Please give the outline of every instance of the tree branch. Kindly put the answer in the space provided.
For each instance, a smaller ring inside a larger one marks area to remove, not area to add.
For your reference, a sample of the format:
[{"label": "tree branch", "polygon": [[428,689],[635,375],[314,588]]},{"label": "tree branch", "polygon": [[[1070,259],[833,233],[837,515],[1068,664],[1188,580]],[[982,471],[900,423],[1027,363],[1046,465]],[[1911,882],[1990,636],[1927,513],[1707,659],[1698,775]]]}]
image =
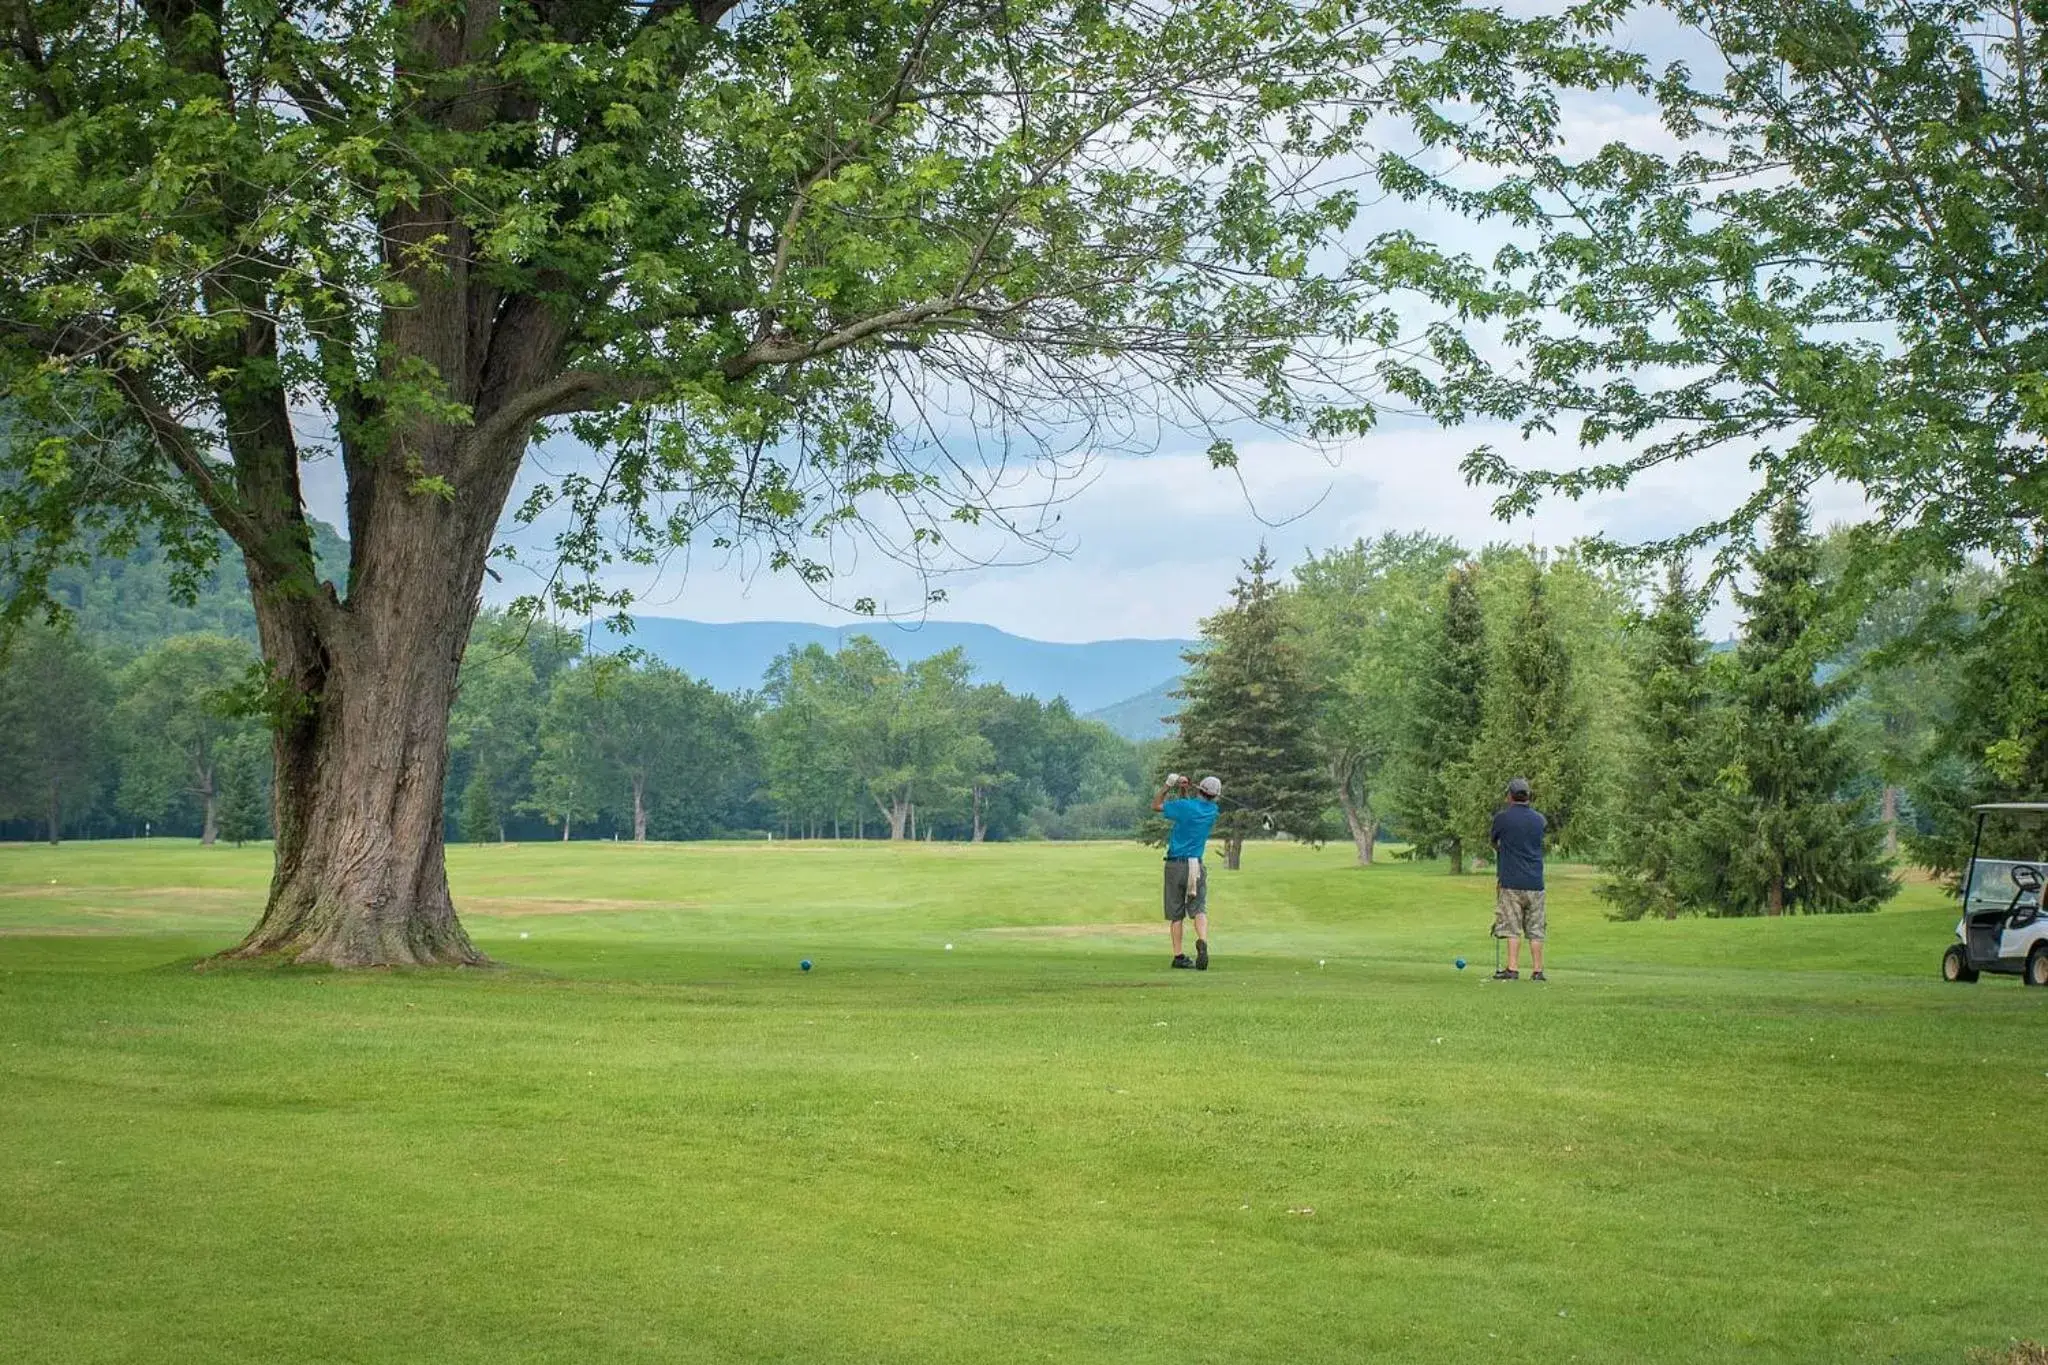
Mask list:
[{"label": "tree branch", "polygon": [[614,404],[648,400],[659,396],[670,387],[666,380],[595,371],[570,370],[514,396],[471,429],[463,444],[464,462],[501,447],[538,420],[551,415],[594,410]]}]

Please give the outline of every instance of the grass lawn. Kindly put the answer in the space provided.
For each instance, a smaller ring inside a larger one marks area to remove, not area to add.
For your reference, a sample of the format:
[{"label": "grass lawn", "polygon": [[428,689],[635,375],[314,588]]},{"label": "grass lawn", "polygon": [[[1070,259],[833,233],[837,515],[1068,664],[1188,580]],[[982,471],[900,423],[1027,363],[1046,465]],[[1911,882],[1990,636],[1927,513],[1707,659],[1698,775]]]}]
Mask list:
[{"label": "grass lawn", "polygon": [[1876,916],[1620,925],[1603,920],[1586,871],[1552,869],[1552,983],[1489,984],[1491,883],[1425,866],[1348,867],[1348,851],[1258,847],[1214,888],[1216,970],[1168,972],[1155,855],[1133,846],[520,846],[452,849],[452,875],[472,933],[504,970],[364,975],[190,966],[238,937],[260,907],[269,853],[156,842],[0,850],[0,1357],[52,1361],[1942,1361],[2048,1331],[2040,1264],[2048,1239],[2048,995],[2003,978],[1945,987],[1935,973],[1954,913],[1924,884]]}]

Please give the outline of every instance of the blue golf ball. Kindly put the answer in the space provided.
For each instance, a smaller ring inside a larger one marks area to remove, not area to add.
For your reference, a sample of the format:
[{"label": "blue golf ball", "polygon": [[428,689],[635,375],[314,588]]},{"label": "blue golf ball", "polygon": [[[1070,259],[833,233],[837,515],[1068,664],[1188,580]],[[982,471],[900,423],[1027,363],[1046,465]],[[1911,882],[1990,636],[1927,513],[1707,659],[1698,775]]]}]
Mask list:
[{"label": "blue golf ball", "polygon": [[812,970],[813,964],[810,959],[803,959],[800,963],[801,971],[808,972]]},{"label": "blue golf ball", "polygon": [[1460,957],[1455,960],[1456,969],[1463,970],[1467,964],[1464,958]]}]

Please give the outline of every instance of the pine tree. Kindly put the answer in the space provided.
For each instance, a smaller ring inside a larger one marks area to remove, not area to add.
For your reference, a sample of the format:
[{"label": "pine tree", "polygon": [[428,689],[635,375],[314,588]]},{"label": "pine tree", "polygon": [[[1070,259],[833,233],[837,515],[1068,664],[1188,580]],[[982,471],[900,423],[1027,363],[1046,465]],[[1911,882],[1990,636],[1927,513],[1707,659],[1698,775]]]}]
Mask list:
[{"label": "pine tree", "polygon": [[1473,756],[1481,731],[1488,664],[1484,614],[1478,590],[1478,566],[1469,562],[1453,570],[1447,579],[1438,629],[1416,697],[1415,722],[1403,756],[1403,778],[1397,803],[1404,828],[1418,855],[1450,854],[1452,873],[1466,871],[1461,794],[1469,782]]},{"label": "pine tree", "polygon": [[1203,622],[1204,648],[1186,655],[1190,669],[1179,693],[1186,703],[1178,717],[1179,735],[1170,752],[1170,765],[1186,773],[1216,773],[1225,784],[1223,811],[1214,833],[1224,841],[1227,866],[1238,868],[1244,839],[1268,828],[1307,841],[1321,838],[1329,784],[1313,742],[1314,704],[1303,654],[1286,613],[1282,587],[1270,577],[1274,564],[1263,545],[1233,588],[1231,606]]},{"label": "pine tree", "polygon": [[1487,685],[1483,743],[1477,748],[1485,762],[1470,764],[1457,799],[1458,823],[1465,837],[1481,845],[1508,778],[1519,775],[1532,782],[1535,803],[1548,820],[1550,842],[1569,847],[1584,784],[1587,710],[1577,688],[1572,659],[1548,597],[1544,566],[1531,560],[1511,619],[1497,641]]},{"label": "pine tree", "polygon": [[223,747],[218,761],[216,778],[218,837],[240,847],[247,841],[263,837],[266,827],[263,765],[268,756],[254,735]]},{"label": "pine tree", "polygon": [[1625,792],[1629,818],[1619,823],[1601,861],[1610,875],[1598,892],[1616,906],[1616,918],[1635,919],[1654,913],[1667,918],[1719,904],[1723,889],[1719,873],[1724,861],[1709,852],[1700,824],[1702,803],[1707,799],[1713,775],[1707,764],[1709,713],[1713,698],[1706,664],[1709,646],[1699,628],[1705,600],[1689,586],[1683,564],[1674,560],[1654,608],[1638,621],[1634,670],[1637,692]]},{"label": "pine tree", "polygon": [[1855,775],[1855,755],[1846,735],[1826,722],[1852,685],[1844,676],[1822,681],[1819,670],[1838,645],[1820,575],[1818,542],[1808,531],[1804,506],[1788,498],[1773,513],[1770,541],[1750,557],[1755,587],[1735,593],[1746,617],[1731,671],[1729,725],[1715,728],[1722,737],[1720,798],[1710,803],[1704,827],[1728,858],[1729,883],[1722,907],[1733,913],[1870,911],[1897,890],[1881,851],[1883,829],[1873,819],[1866,800],[1845,795]]},{"label": "pine tree", "polygon": [[463,792],[460,819],[460,833],[465,842],[475,843],[495,841],[499,834],[498,817],[494,800],[492,775],[486,763],[479,762],[474,765]]}]

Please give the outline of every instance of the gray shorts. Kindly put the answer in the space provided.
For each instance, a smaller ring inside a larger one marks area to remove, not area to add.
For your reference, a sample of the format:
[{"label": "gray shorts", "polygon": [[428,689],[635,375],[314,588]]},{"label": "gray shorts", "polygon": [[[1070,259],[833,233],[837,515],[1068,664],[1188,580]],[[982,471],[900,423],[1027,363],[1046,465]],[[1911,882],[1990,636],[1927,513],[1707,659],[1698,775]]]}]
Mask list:
[{"label": "gray shorts", "polygon": [[1209,888],[1209,870],[1205,862],[1195,896],[1190,900],[1187,895],[1189,859],[1168,859],[1164,864],[1164,913],[1167,921],[1179,921],[1192,914],[1206,914],[1207,895]]}]

